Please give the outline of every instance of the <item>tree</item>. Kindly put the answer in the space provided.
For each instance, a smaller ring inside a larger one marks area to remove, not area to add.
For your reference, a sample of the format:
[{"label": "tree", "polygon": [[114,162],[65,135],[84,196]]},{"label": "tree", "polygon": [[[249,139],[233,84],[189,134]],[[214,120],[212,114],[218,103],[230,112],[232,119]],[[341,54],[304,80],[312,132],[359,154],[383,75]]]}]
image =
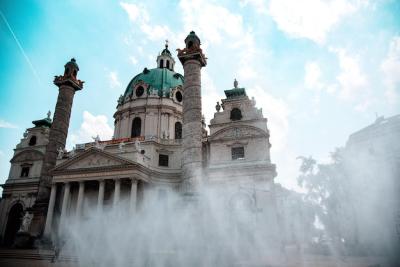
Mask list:
[{"label": "tree", "polygon": [[357,243],[357,236],[353,202],[349,193],[348,178],[345,167],[344,152],[343,148],[337,148],[330,156],[332,162],[324,164],[319,164],[316,160],[311,157],[298,157],[302,162],[300,168],[300,175],[298,178],[298,184],[306,190],[305,199],[312,203],[318,218],[322,222],[326,234],[333,243],[337,249],[341,249],[346,245]]}]

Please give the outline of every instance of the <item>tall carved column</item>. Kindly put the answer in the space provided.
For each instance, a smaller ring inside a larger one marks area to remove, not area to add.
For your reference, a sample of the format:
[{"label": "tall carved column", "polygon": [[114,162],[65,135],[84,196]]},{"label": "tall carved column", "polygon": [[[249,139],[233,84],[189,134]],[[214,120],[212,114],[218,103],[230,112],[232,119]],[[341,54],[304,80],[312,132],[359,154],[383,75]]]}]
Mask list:
[{"label": "tall carved column", "polygon": [[185,40],[186,47],[182,50],[178,49],[178,57],[183,65],[184,71],[183,98],[183,127],[182,131],[183,139],[183,164],[182,168],[183,186],[183,191],[187,193],[194,192],[196,191],[196,186],[201,178],[202,158],[202,124],[201,87],[201,67],[206,66],[206,58],[200,47],[200,40],[192,30]]},{"label": "tall carved column", "polygon": [[52,178],[50,171],[55,167],[57,158],[57,149],[65,147],[68,131],[73,100],[75,92],[83,88],[83,81],[77,79],[77,75],[79,68],[74,58],[65,65],[64,75],[60,76],[55,76],[54,84],[59,87],[59,92],[54,114],[53,121],[50,130],[49,137],[49,141],[46,147],[46,151],[40,178],[37,198],[33,207],[34,218],[32,222],[31,235],[37,237],[42,235],[50,193],[50,186]]}]

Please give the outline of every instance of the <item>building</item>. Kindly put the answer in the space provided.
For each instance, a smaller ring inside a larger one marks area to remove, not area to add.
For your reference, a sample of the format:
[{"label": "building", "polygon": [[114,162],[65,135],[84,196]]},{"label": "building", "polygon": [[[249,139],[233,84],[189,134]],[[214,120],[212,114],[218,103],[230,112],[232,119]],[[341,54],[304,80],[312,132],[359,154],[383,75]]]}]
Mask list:
[{"label": "building", "polygon": [[353,227],[349,229],[346,233],[350,240],[354,243],[359,244],[373,251],[390,254],[395,259],[399,260],[398,253],[400,245],[400,200],[399,196],[400,188],[400,144],[398,141],[400,134],[400,115],[396,115],[388,118],[378,117],[375,122],[360,130],[350,135],[348,140],[344,149],[345,169],[348,174],[347,184],[344,185],[349,196],[349,201],[347,204],[353,207],[350,212],[354,219]]},{"label": "building", "polygon": [[236,194],[225,197],[224,202],[244,198],[257,209],[264,205],[264,212],[274,214],[273,181],[276,174],[275,165],[271,163],[269,135],[267,119],[263,117],[261,110],[255,107],[255,100],[248,97],[245,88],[239,88],[236,79],[232,89],[225,90],[226,98],[217,103],[214,117],[210,122],[208,135],[201,111],[201,68],[206,66],[206,58],[200,47],[200,39],[192,31],[185,40],[186,47],[178,52],[178,57],[184,68],[184,75],[174,72],[175,61],[167,45],[157,57],[157,68],[145,69],[130,81],[123,95],[119,97],[115,117],[113,140],[101,140],[97,138],[92,142],[78,145],[71,151],[64,150],[74,93],[83,89],[83,82],[76,78],[79,68],[74,58],[66,64],[64,75],[56,76],[54,84],[59,87],[59,94],[53,119],[47,118],[33,122],[34,127],[28,128],[15,150],[8,179],[3,186],[3,195],[0,205],[0,229],[1,241],[7,245],[23,246],[35,239],[49,238],[67,216],[84,216],[91,209],[102,209],[115,206],[125,200],[132,212],[145,206],[147,202],[165,197],[171,191],[194,195],[200,184],[222,185],[226,188],[236,188]]}]

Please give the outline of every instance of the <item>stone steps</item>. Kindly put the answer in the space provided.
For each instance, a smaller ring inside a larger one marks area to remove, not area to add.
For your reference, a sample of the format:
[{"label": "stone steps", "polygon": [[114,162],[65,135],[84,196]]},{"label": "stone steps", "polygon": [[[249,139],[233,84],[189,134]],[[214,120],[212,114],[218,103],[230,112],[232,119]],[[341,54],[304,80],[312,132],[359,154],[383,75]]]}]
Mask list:
[{"label": "stone steps", "polygon": [[[54,258],[54,251],[52,250],[38,250],[18,249],[0,249],[0,259],[14,259],[35,260],[43,260],[52,261]],[[61,254],[57,259],[57,261],[76,261],[78,260],[74,257],[70,256]]]}]

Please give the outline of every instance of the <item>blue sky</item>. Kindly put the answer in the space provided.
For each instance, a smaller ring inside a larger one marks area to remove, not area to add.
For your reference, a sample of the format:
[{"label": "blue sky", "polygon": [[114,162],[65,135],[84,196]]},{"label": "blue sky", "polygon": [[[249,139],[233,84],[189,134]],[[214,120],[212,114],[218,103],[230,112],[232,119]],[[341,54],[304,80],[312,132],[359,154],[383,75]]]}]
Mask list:
[{"label": "blue sky", "polygon": [[[271,131],[272,159],[277,165],[278,181],[291,188],[295,187],[298,166],[297,155],[311,155],[325,162],[336,146],[343,146],[351,133],[374,122],[376,114],[389,116],[400,113],[400,1],[336,0],[253,0],[231,1],[192,0],[170,1],[64,1],[2,0],[0,6],[0,184],[7,178],[13,149],[33,120],[43,118],[49,109],[53,112],[58,90],[52,83],[54,75],[62,74],[64,65],[71,57],[75,57],[80,67],[79,78],[85,81],[85,88],[75,95],[68,140],[69,149],[76,143],[91,141],[91,136],[98,134],[105,140],[112,136],[113,117],[118,97],[123,93],[130,79],[145,68],[155,67],[156,56],[163,48],[165,40],[169,40],[171,51],[183,47],[183,39],[193,29],[201,39],[203,48],[208,58],[208,65],[202,70],[203,94],[203,110],[208,121],[213,115],[215,103],[223,97],[223,90],[232,88],[234,78],[256,99],[258,107],[262,107]],[[177,64],[176,70],[182,74],[181,65]]]}]

